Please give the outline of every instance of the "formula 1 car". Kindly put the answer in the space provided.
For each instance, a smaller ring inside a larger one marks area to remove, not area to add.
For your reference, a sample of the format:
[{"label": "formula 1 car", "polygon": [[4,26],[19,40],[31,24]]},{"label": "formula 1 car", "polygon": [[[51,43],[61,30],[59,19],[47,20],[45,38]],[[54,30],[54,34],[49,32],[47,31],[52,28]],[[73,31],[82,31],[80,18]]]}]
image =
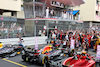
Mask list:
[{"label": "formula 1 car", "polygon": [[[22,59],[25,61],[34,62],[38,62],[40,64],[45,64],[46,62],[47,61],[53,58],[55,58],[59,56],[67,50],[57,49],[53,48],[52,45],[48,45],[43,48],[39,50],[34,50],[36,49],[28,47],[24,48],[23,52],[22,50]],[[65,54],[66,54],[66,53],[65,52]]]},{"label": "formula 1 car", "polygon": [[14,48],[10,46],[7,46],[0,49],[0,57],[4,57],[8,54],[9,54],[13,53],[14,49]]},{"label": "formula 1 car", "polygon": [[23,49],[23,46],[16,44],[10,46],[14,48],[14,50],[12,54],[10,54],[10,57],[12,57],[20,54]]},{"label": "formula 1 car", "polygon": [[82,53],[78,53],[74,55],[74,56],[67,59],[63,62],[63,67],[95,67],[95,62],[93,58],[90,54],[84,53],[80,54]]},{"label": "formula 1 car", "polygon": [[20,54],[20,51],[24,48],[22,46],[16,45],[7,44],[3,46],[4,47],[0,49],[0,57],[8,57],[17,56],[15,55]]},{"label": "formula 1 car", "polygon": [[44,67],[62,67],[62,63],[64,62],[66,58],[73,56],[74,50],[72,50],[69,48],[61,48],[62,52],[55,56],[51,56],[49,60],[45,62]]}]

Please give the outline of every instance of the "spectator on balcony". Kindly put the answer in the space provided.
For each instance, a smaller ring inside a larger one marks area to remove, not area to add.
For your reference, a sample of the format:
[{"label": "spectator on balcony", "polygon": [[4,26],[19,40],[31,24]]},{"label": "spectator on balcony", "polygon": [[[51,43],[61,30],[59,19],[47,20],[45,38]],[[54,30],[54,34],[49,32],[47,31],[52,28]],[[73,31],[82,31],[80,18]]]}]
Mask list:
[{"label": "spectator on balcony", "polygon": [[80,21],[80,14],[78,12],[78,21]]},{"label": "spectator on balcony", "polygon": [[64,18],[64,12],[62,10],[62,18]]},{"label": "spectator on balcony", "polygon": [[52,9],[50,13],[51,19],[54,15],[54,10]]},{"label": "spectator on balcony", "polygon": [[8,34],[8,28],[4,28],[6,34],[7,32]]},{"label": "spectator on balcony", "polygon": [[47,7],[46,12],[46,18],[49,18],[49,7]]},{"label": "spectator on balcony", "polygon": [[66,19],[67,18],[66,11],[64,11],[64,19]]},{"label": "spectator on balcony", "polygon": [[22,29],[21,25],[20,27],[19,25],[19,33],[21,33]]}]

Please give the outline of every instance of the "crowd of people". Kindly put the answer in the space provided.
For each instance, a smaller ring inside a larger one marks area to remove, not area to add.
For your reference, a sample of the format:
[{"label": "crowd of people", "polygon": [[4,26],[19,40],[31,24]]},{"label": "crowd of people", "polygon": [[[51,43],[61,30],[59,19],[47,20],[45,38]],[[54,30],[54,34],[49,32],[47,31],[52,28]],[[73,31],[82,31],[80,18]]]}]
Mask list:
[{"label": "crowd of people", "polygon": [[[11,22],[13,23],[7,24],[3,22],[2,23],[1,25],[0,23],[0,31],[1,37],[0,38],[10,38],[17,36],[15,37],[20,37],[21,36],[20,33],[23,33],[22,35],[24,35],[23,28],[19,25],[16,25],[18,24]],[[17,34],[15,36],[11,35],[13,34]],[[7,35],[2,35],[5,34]],[[5,36],[6,37],[4,37],[4,36]]]},{"label": "crowd of people", "polygon": [[72,19],[76,20],[80,20],[80,16],[79,12],[77,17],[77,15],[75,16],[73,15],[73,11],[71,10],[70,9],[66,11],[67,10],[59,11],[60,15],[58,17],[57,12],[57,10],[51,9],[49,8],[51,7],[47,7],[46,12],[46,18],[56,18],[69,19],[74,20]]},{"label": "crowd of people", "polygon": [[23,27],[16,25],[16,23],[12,23],[9,25],[8,25],[3,22],[2,23],[0,26],[0,32],[8,33],[8,31],[11,32],[15,32],[19,31],[21,34],[22,28]]},{"label": "crowd of people", "polygon": [[63,31],[63,30],[61,31],[57,31],[57,33],[54,33],[56,32],[52,30],[49,34],[49,38],[54,39],[55,39],[55,44],[62,44],[64,48],[69,47],[70,47],[71,43],[71,39],[72,39],[76,42],[74,44],[76,49],[78,50],[85,49],[83,50],[88,51],[88,49],[90,49],[94,52],[96,52],[97,46],[98,45],[100,45],[100,31],[98,31],[93,29],[90,31],[89,31],[81,30],[83,31],[79,30],[73,30]]}]

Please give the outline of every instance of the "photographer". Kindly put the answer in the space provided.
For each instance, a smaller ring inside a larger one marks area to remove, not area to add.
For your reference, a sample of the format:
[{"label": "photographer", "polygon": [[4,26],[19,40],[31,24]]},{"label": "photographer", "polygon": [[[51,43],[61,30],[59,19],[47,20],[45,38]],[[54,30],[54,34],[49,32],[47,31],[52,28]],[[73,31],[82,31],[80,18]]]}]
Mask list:
[{"label": "photographer", "polygon": [[23,46],[23,44],[21,44],[25,41],[23,39],[19,38],[19,46]]}]

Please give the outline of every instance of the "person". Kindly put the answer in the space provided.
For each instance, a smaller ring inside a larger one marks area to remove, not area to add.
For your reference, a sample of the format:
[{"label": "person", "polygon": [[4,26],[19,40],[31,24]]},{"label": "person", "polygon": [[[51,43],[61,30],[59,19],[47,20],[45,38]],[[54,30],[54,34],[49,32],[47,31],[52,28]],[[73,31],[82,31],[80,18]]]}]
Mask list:
[{"label": "person", "polygon": [[80,46],[79,40],[78,39],[75,41],[76,45],[76,49],[78,50]]},{"label": "person", "polygon": [[17,35],[17,38],[19,38],[19,33],[15,34]]},{"label": "person", "polygon": [[8,34],[9,38],[11,38],[11,34]]},{"label": "person", "polygon": [[49,18],[49,7],[47,7],[46,12],[46,18]]},{"label": "person", "polygon": [[95,51],[97,49],[97,45],[99,45],[100,41],[99,35],[96,34],[97,39],[95,45]]},{"label": "person", "polygon": [[87,36],[86,34],[88,41],[89,47],[91,47],[90,43],[91,41],[91,37],[89,33],[87,33]]},{"label": "person", "polygon": [[65,11],[63,15],[65,16],[63,16],[65,20],[67,18],[66,11]]},{"label": "person", "polygon": [[66,38],[65,40],[64,38],[63,44],[63,48],[66,48],[67,47],[66,43],[67,44]]},{"label": "person", "polygon": [[91,44],[93,51],[94,53],[95,51],[95,44],[98,38],[96,35],[96,33],[94,33],[91,38]]},{"label": "person", "polygon": [[42,32],[40,29],[38,33],[39,35],[40,37],[42,33]]},{"label": "person", "polygon": [[1,36],[0,34],[0,38],[1,40]]},{"label": "person", "polygon": [[24,30],[22,36],[25,37],[25,32]]},{"label": "person", "polygon": [[62,18],[64,18],[64,12],[62,10]]},{"label": "person", "polygon": [[59,39],[60,38],[57,38],[56,43],[56,44],[60,44],[61,43]]},{"label": "person", "polygon": [[50,13],[51,17],[52,18],[54,14],[54,10],[52,9]]},{"label": "person", "polygon": [[56,39],[56,36],[54,32],[52,32],[52,39]]},{"label": "person", "polygon": [[25,41],[23,39],[19,38],[19,46],[23,46],[23,44],[21,44]]},{"label": "person", "polygon": [[78,13],[78,21],[80,21],[80,13]]},{"label": "person", "polygon": [[22,27],[20,25],[19,27],[19,33],[23,32],[22,31]]}]

